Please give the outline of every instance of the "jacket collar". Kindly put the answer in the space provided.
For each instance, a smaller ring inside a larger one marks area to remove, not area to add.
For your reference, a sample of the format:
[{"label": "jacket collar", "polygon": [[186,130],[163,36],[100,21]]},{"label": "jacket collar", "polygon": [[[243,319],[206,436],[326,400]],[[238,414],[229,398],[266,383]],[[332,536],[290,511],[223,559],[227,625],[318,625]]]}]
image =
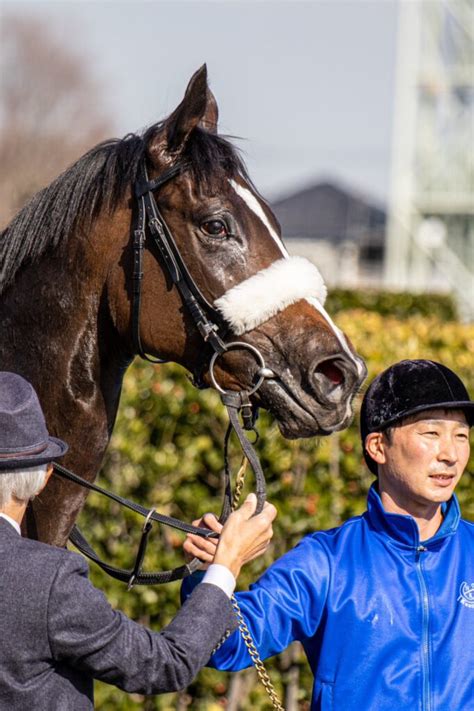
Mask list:
[{"label": "jacket collar", "polygon": [[[419,532],[417,524],[413,517],[409,515],[393,514],[385,511],[378,490],[377,483],[374,483],[369,490],[367,512],[368,517],[374,529],[398,542],[408,546],[417,548],[420,544]],[[460,518],[460,508],[456,497],[454,493],[450,500],[442,505],[443,521],[440,528],[433,537],[423,542],[423,546],[428,547],[432,544],[456,533]]]},{"label": "jacket collar", "polygon": [[18,522],[6,514],[4,513],[0,513],[0,520],[4,520],[8,522],[21,537],[21,530],[20,525],[17,523]]},{"label": "jacket collar", "polygon": [[11,541],[20,540],[21,538],[14,526],[2,516],[0,519],[0,538],[3,540],[7,540]]}]

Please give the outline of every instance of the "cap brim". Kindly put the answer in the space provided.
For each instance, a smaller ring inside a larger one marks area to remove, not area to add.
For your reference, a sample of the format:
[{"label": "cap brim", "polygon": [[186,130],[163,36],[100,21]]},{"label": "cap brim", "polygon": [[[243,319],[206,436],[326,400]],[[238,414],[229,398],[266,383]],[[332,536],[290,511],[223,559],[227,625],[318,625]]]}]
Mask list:
[{"label": "cap brim", "polygon": [[64,456],[68,450],[68,445],[60,439],[50,436],[48,439],[48,446],[40,454],[28,456],[19,454],[17,458],[0,461],[0,470],[8,470],[33,467],[53,461]]},{"label": "cap brim", "polygon": [[442,409],[449,410],[462,410],[465,414],[469,426],[473,426],[474,422],[474,401],[460,401],[456,402],[450,401],[449,402],[445,402],[421,405],[407,410],[392,417],[379,425],[375,431],[380,431],[399,421],[419,412],[430,410]]}]

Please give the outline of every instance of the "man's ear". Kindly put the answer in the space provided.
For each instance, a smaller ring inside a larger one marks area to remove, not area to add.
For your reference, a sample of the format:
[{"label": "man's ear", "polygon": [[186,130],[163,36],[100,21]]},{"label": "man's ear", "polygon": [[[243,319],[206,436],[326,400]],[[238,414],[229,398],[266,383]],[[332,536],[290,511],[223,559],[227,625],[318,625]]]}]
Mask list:
[{"label": "man's ear", "polygon": [[39,493],[44,489],[48,482],[54,470],[53,465],[53,463],[49,463],[47,466],[47,471],[46,473],[44,485],[43,485],[38,493]]},{"label": "man's ear", "polygon": [[367,453],[377,464],[386,464],[386,457],[385,452],[386,442],[382,432],[374,432],[367,435],[364,445]]}]

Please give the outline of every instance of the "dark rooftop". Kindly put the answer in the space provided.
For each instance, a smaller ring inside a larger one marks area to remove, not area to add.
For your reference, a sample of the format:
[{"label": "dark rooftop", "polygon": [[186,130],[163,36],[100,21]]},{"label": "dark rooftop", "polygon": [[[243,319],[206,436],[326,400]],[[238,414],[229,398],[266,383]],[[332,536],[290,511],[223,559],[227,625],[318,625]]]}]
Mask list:
[{"label": "dark rooftop", "polygon": [[335,182],[324,181],[272,202],[271,206],[281,224],[283,237],[287,240],[292,238],[322,240],[327,240],[336,244],[348,240],[360,243],[384,241],[386,214],[382,207],[369,199]]}]

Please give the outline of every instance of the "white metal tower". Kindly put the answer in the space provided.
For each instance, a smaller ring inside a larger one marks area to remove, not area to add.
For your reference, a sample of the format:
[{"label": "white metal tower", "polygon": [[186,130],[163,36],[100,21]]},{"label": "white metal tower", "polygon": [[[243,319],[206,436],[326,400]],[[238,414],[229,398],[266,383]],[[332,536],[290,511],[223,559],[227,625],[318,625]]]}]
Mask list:
[{"label": "white metal tower", "polygon": [[385,269],[385,282],[391,288],[424,291],[451,291],[456,296],[461,316],[467,320],[474,319],[474,8],[472,0],[402,0],[400,4],[395,112],[392,154],[392,182],[388,224]]}]

